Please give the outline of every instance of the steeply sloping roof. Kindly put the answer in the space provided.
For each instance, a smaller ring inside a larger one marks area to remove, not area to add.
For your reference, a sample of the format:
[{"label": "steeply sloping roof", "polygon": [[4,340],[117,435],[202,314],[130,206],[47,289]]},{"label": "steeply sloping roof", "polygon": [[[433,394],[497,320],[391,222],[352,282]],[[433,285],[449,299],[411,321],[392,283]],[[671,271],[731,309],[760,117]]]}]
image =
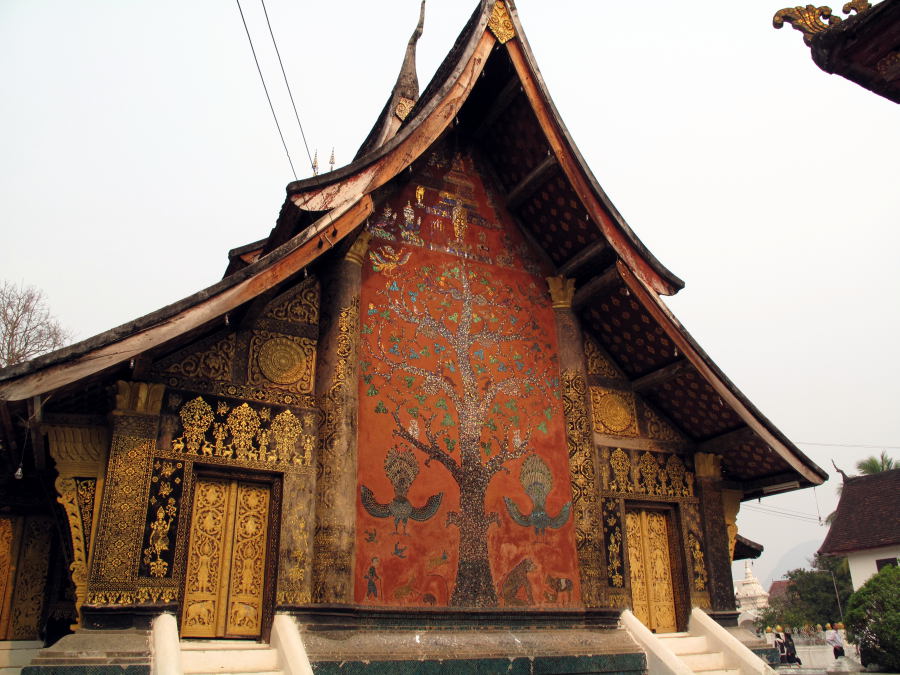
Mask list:
[{"label": "steeply sloping roof", "polygon": [[437,141],[450,135],[474,144],[493,178],[507,211],[560,274],[577,282],[573,306],[586,330],[622,372],[614,386],[645,401],[675,426],[693,450],[721,455],[724,479],[748,498],[821,483],[828,477],[759,412],[704,352],[659,297],[676,293],[684,284],[647,250],[603,192],[572,140],[551,99],[525,37],[513,1],[481,0],[458,40],[415,106],[396,131],[343,169],[287,185],[287,201],[269,238],[234,251],[225,280],[148,316],[58,352],[0,372],[0,401],[20,401],[93,376],[208,325],[303,269],[355,229],[370,215],[379,190],[424,156]]},{"label": "steeply sloping roof", "polygon": [[820,553],[834,555],[900,544],[900,469],[869,475],[852,477],[845,480],[835,518],[823,543],[819,549]]}]

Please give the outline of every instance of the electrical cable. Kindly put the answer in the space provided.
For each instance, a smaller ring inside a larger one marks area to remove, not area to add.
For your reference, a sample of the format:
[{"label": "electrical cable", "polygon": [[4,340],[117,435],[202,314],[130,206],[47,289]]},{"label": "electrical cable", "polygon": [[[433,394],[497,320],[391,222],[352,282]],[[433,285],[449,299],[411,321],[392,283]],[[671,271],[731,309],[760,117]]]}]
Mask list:
[{"label": "electrical cable", "polygon": [[743,507],[749,510],[762,513],[768,515],[783,517],[803,521],[801,522],[819,523],[819,519],[815,517],[797,515],[763,507],[755,506],[748,506]]},{"label": "electrical cable", "polygon": [[314,172],[313,164],[314,164],[296,106],[281,57],[268,15],[264,0],[260,0],[266,20],[267,24],[283,76],[284,81],[289,94],[295,116],[307,154],[309,159],[310,165]]},{"label": "electrical cable", "polygon": [[264,79],[246,21],[239,0],[235,0],[237,4],[245,30],[259,75],[267,99],[283,146],[295,180],[297,180],[297,175],[281,129],[266,85]]}]

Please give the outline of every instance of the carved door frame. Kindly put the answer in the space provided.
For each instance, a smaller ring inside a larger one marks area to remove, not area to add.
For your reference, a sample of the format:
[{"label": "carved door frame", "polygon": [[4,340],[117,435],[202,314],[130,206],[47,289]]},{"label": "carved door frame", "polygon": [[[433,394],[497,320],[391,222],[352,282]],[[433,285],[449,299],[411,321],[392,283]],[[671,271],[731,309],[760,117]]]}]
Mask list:
[{"label": "carved door frame", "polygon": [[266,485],[270,491],[269,515],[266,536],[266,558],[264,566],[264,584],[262,600],[262,610],[259,641],[269,642],[275,611],[276,599],[283,482],[283,473],[251,470],[194,462],[190,483],[183,497],[183,503],[191,505],[184,529],[189,534],[185,539],[185,553],[181,558],[181,581],[178,591],[178,617],[180,635],[185,596],[188,560],[190,547],[190,534],[194,515],[193,508],[195,487],[200,479],[216,479]]},{"label": "carved door frame", "polygon": [[[676,631],[686,631],[691,608],[690,588],[682,534],[682,518],[677,504],[626,499],[624,502],[623,517],[631,510],[653,511],[664,514],[666,521],[667,535],[673,596],[675,605]],[[630,557],[627,552],[629,543],[625,541],[624,561],[629,585],[629,592],[632,592]]]}]

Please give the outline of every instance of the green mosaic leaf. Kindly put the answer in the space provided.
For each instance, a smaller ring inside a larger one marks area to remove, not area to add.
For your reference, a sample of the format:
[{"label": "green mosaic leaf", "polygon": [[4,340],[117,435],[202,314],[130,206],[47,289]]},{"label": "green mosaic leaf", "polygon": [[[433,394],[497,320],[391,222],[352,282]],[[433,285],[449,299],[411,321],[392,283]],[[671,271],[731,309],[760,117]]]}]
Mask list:
[{"label": "green mosaic leaf", "polygon": [[407,411],[412,417],[417,418],[418,418],[419,415],[419,411],[418,407],[411,407],[413,408],[408,408]]},{"label": "green mosaic leaf", "polygon": [[443,397],[439,399],[438,400],[435,404],[436,407],[444,410],[448,410],[448,405],[445,399]]},{"label": "green mosaic leaf", "polygon": [[375,408],[374,412],[376,413],[380,413],[385,414],[388,412],[387,409],[382,401],[379,401]]},{"label": "green mosaic leaf", "polygon": [[536,427],[545,434],[549,433],[548,432],[545,420],[544,422],[542,422]]},{"label": "green mosaic leaf", "polygon": [[374,396],[378,395],[379,392],[377,388],[372,384],[371,383],[367,391],[367,395],[370,396]]},{"label": "green mosaic leaf", "polygon": [[493,431],[497,431],[497,426],[493,418],[489,418],[487,422],[484,423],[484,427],[485,426]]},{"label": "green mosaic leaf", "polygon": [[457,441],[446,436],[443,439],[448,448],[448,449],[452,453],[455,448]]},{"label": "green mosaic leaf", "polygon": [[442,418],[441,426],[447,427],[451,427],[456,426],[456,424],[452,417],[449,413],[445,413],[443,420]]},{"label": "green mosaic leaf", "polygon": [[412,387],[416,379],[412,376],[404,376],[404,381],[407,387],[410,388]]}]

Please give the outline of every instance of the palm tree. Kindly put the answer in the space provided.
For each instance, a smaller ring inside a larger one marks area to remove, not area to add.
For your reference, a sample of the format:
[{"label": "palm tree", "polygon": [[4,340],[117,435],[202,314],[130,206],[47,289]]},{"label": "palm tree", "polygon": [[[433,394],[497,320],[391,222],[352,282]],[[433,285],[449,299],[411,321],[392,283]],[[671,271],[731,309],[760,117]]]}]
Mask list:
[{"label": "palm tree", "polygon": [[900,464],[893,459],[887,456],[886,451],[882,451],[879,457],[871,456],[857,463],[856,468],[864,475],[869,475],[892,470],[896,468],[900,468]]}]

